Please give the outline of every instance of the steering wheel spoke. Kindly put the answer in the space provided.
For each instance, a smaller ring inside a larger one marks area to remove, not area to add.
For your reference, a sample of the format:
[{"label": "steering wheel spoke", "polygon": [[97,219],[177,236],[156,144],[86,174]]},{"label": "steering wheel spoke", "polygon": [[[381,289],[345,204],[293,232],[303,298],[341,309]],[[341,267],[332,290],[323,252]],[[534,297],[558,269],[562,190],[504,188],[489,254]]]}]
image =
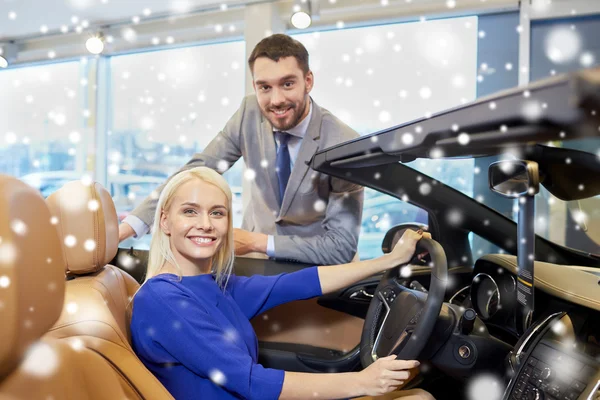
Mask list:
[{"label": "steering wheel spoke", "polygon": [[444,251],[438,243],[430,239],[421,239],[418,246],[423,248],[431,255],[433,265],[429,292],[426,293],[403,286],[398,279],[400,266],[388,270],[382,278],[369,307],[361,340],[361,361],[364,368],[380,358],[395,353],[400,359],[416,359],[424,347],[432,333],[444,299],[447,276],[447,263]]}]

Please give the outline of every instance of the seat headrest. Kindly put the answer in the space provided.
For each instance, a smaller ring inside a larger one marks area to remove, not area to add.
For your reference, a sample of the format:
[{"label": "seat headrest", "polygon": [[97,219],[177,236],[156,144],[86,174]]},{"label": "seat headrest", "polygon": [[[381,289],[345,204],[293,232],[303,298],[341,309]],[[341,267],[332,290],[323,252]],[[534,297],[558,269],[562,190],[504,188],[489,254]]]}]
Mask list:
[{"label": "seat headrest", "polygon": [[116,255],[118,248],[118,220],[113,200],[108,192],[98,183],[85,184],[81,181],[74,181],[66,184],[60,189],[49,196],[46,200],[52,214],[58,221],[58,229],[66,261],[65,268],[68,273],[78,275],[96,272],[110,262]]},{"label": "seat headrest", "polygon": [[0,371],[0,377],[5,376],[16,367],[30,345],[44,335],[57,320],[62,311],[65,289],[64,259],[56,226],[51,221],[51,214],[40,193],[25,183],[13,177],[0,174]]}]

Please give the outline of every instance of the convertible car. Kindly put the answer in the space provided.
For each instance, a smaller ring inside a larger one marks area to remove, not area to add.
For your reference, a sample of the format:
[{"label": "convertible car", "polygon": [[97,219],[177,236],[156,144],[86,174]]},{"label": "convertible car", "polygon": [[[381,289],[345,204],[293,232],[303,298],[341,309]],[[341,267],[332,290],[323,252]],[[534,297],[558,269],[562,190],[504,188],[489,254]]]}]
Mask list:
[{"label": "convertible car", "polygon": [[[595,144],[600,133],[600,68],[565,75],[493,95],[470,104],[322,150],[313,157],[312,168],[360,184],[418,207],[427,214],[391,227],[380,246],[388,253],[406,229],[428,228],[433,240],[421,240],[419,252],[427,251],[428,256],[405,265],[391,265],[387,271],[329,296],[282,305],[252,320],[260,342],[260,363],[269,367],[301,372],[338,372],[359,370],[388,354],[422,361],[404,388],[422,387],[439,399],[593,399],[600,396],[600,260],[592,235],[595,211],[584,212],[585,201],[600,195],[600,164]],[[131,399],[171,399],[169,393],[143,366],[131,349],[129,328],[130,300],[144,277],[148,251],[116,248],[117,217],[110,196],[97,183],[87,187],[78,182],[69,183],[45,201],[16,180],[5,176],[0,177],[0,339],[0,398],[53,399],[110,399],[124,396]],[[471,159],[473,172],[485,194],[465,193],[422,172],[419,163],[460,162]],[[237,275],[276,274],[304,268],[301,264],[239,257],[234,270]],[[562,232],[563,244],[542,232]],[[55,215],[60,215],[59,236],[55,233]],[[68,201],[61,200],[61,191],[69,192]],[[93,245],[84,239],[95,238]]]}]

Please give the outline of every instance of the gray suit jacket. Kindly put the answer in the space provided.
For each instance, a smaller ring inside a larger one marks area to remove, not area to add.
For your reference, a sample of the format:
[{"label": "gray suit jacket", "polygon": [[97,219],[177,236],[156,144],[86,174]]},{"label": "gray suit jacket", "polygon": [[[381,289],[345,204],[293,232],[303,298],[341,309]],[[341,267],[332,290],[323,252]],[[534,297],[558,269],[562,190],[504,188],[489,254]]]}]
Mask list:
[{"label": "gray suit jacket", "polygon": [[[307,132],[301,143],[298,155],[293,167],[280,210],[279,203],[278,179],[275,171],[276,157],[276,146],[272,126],[262,114],[255,95],[245,97],[240,107],[226,125],[201,153],[196,154],[179,172],[199,166],[206,166],[223,173],[223,160],[230,166],[243,156],[246,167],[255,170],[255,178],[251,184],[251,197],[244,213],[242,228],[274,236],[275,257],[320,265],[345,263],[351,261],[356,253],[362,213],[363,190],[361,186],[314,171],[307,164],[316,151],[358,137],[357,133],[330,113],[313,102],[313,109]],[[152,227],[157,200],[149,196],[131,213]],[[264,159],[268,163],[266,168],[260,165]],[[164,184],[157,189],[160,194]]]}]

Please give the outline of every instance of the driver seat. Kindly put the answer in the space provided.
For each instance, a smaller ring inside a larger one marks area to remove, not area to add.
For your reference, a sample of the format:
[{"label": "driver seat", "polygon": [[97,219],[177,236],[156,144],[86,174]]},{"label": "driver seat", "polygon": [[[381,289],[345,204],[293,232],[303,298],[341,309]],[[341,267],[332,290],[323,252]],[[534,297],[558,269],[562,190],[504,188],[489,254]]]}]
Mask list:
[{"label": "driver seat", "polygon": [[127,272],[108,264],[116,255],[118,244],[118,222],[114,203],[109,193],[98,183],[85,184],[80,181],[74,181],[66,184],[46,199],[51,212],[55,216],[65,258],[64,268],[67,274],[65,306],[59,319],[47,334],[52,337],[77,339],[85,347],[93,350],[104,357],[120,377],[120,383],[128,399],[143,399],[172,400],[172,396],[138,358],[131,347],[130,323],[131,313],[131,299],[140,286]]}]

